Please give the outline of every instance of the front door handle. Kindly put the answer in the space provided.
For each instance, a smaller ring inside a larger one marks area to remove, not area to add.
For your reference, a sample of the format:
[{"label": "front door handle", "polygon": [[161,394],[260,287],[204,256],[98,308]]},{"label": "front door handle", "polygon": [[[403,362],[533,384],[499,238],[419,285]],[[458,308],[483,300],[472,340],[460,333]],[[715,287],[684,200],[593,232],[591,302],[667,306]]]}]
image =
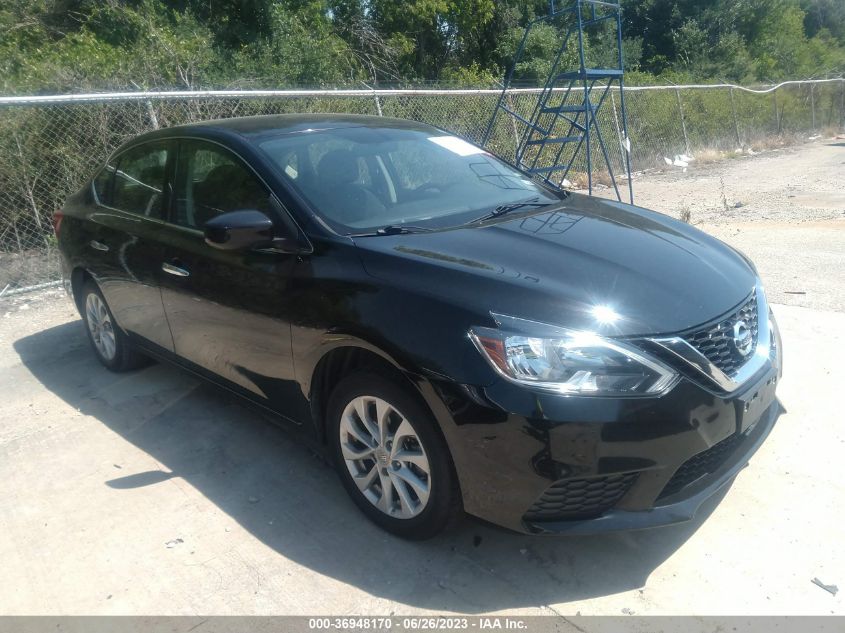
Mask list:
[{"label": "front door handle", "polygon": [[177,276],[182,277],[186,277],[190,276],[190,272],[187,270],[168,263],[163,263],[161,267],[164,272]]},{"label": "front door handle", "polygon": [[88,243],[92,248],[96,250],[105,252],[109,251],[109,247],[107,245],[100,242],[96,240],[92,240]]}]

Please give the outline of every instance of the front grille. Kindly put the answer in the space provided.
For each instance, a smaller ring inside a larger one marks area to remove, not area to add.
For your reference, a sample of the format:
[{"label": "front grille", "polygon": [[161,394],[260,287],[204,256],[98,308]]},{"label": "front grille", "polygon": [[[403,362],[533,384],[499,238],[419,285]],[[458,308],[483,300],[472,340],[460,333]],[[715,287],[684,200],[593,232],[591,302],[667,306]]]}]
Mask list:
[{"label": "front grille", "polygon": [[659,496],[658,500],[672,495],[678,492],[701,477],[712,473],[719,469],[734,452],[745,436],[735,433],[706,450],[695,455],[682,464],[669,481]]},{"label": "front grille", "polygon": [[[752,356],[757,344],[758,328],[758,316],[756,292],[754,292],[739,308],[718,323],[701,330],[685,336],[686,340],[716,366],[726,374],[732,375]],[[735,348],[733,327],[740,320],[744,321],[751,332],[752,338],[752,346],[750,352],[744,356]]]},{"label": "front grille", "polygon": [[527,512],[524,519],[533,522],[587,519],[596,518],[614,506],[626,493],[637,478],[637,473],[581,479],[561,480],[549,487]]}]

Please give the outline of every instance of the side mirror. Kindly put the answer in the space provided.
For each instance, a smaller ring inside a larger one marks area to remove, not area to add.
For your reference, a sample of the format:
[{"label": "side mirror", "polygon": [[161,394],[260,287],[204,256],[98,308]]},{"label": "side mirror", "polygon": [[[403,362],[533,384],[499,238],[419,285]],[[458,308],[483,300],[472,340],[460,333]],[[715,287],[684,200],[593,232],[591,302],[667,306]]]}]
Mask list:
[{"label": "side mirror", "polygon": [[206,222],[204,226],[205,242],[215,248],[228,251],[247,250],[257,248],[276,248],[288,252],[296,248],[295,239],[274,236],[274,225],[271,219],[264,214],[256,210],[240,210],[221,214]]}]

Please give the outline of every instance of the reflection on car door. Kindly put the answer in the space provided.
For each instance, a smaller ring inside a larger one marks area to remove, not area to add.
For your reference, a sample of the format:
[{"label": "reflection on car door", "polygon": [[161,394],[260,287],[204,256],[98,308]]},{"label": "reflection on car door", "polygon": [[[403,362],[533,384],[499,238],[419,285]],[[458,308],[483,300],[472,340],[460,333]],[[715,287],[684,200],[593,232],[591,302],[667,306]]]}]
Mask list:
[{"label": "reflection on car door", "polygon": [[164,227],[163,212],[169,197],[169,182],[167,172],[172,154],[169,140],[147,143],[131,148],[111,160],[94,181],[95,203],[89,218],[89,240],[87,244],[89,267],[95,276],[117,322],[131,337],[141,337],[154,346],[169,351],[173,351],[173,341],[165,315],[158,283],[160,262],[165,253],[160,238]]},{"label": "reflection on car door", "polygon": [[249,168],[228,150],[209,142],[185,140],[180,143],[179,158],[177,162],[168,241],[163,267],[162,290],[166,313],[173,333],[176,353],[200,368],[232,382],[275,409],[296,401],[297,387],[294,377],[286,293],[291,272],[296,263],[296,256],[269,251],[234,252],[219,250],[206,245],[201,228],[205,222],[223,212],[248,209],[260,210],[272,218],[277,212],[271,203],[270,193]]}]

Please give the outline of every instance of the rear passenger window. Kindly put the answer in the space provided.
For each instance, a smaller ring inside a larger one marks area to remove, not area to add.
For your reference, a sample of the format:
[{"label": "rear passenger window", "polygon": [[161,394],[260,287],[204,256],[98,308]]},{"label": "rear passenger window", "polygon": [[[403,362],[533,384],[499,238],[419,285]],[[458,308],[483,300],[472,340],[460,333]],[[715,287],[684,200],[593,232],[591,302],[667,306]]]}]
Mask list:
[{"label": "rear passenger window", "polygon": [[110,206],[128,212],[154,218],[161,218],[168,151],[166,143],[149,143],[129,150],[120,156],[114,176]]}]

